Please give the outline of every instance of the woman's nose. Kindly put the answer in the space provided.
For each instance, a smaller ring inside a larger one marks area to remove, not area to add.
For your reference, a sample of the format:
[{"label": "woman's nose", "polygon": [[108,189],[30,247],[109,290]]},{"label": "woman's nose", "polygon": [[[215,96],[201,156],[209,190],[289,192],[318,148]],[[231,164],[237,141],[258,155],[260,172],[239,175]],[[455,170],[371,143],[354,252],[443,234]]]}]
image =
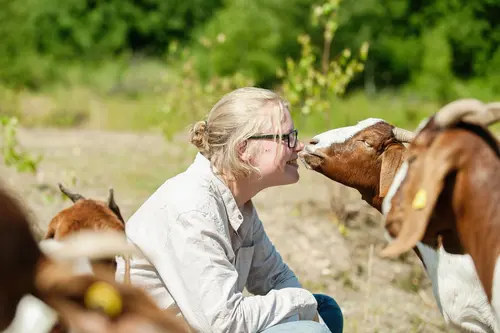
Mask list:
[{"label": "woman's nose", "polygon": [[296,149],[294,150],[299,151],[301,151],[304,147],[304,143],[303,145],[302,141],[299,140],[297,143]]}]

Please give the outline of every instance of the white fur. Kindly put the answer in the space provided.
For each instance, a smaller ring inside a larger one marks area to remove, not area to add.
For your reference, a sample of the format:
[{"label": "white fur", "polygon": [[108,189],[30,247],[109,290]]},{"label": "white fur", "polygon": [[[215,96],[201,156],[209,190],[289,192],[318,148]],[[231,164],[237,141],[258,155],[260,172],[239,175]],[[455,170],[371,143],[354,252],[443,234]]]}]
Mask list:
[{"label": "white fur", "polygon": [[[39,244],[40,249],[48,256],[53,256],[53,254],[64,249],[64,245],[62,242],[51,239],[45,239],[47,240],[42,240]],[[73,273],[78,274],[93,274],[93,270],[89,259],[85,257],[78,257],[73,259]]]},{"label": "white fur", "polygon": [[500,267],[499,263],[500,257],[497,257],[497,262],[496,260],[495,267],[493,276],[492,291],[492,297],[491,304],[494,311],[496,315],[498,325],[500,325]]},{"label": "white fur", "polygon": [[355,135],[366,128],[380,122],[385,122],[381,119],[377,118],[368,118],[357,123],[356,125],[339,128],[327,131],[317,135],[312,139],[318,141],[318,143],[312,146],[308,146],[308,150],[313,151],[316,149],[321,148],[329,147],[333,143],[342,143]]},{"label": "white fur", "polygon": [[37,298],[29,294],[22,297],[17,307],[16,314],[12,322],[2,333],[24,333],[28,332],[47,333],[51,331],[53,326],[55,325],[58,319],[58,314],[53,309]]},{"label": "white fur", "polygon": [[398,190],[400,185],[406,176],[408,169],[408,163],[405,159],[396,173],[389,189],[382,203],[381,211],[385,217],[391,209],[392,205],[392,199]]},{"label": "white fur", "polygon": [[[460,332],[489,333],[496,333],[500,332],[496,323],[494,315],[476,271],[474,264],[470,255],[456,255],[448,253],[441,246],[438,251],[420,242],[416,244],[422,256],[429,277],[431,281],[435,299],[447,325],[454,328]],[[391,209],[391,201],[408,171],[408,165],[405,161],[396,174],[394,180],[382,205],[382,213],[386,216]],[[387,232],[385,237],[390,238]]]}]

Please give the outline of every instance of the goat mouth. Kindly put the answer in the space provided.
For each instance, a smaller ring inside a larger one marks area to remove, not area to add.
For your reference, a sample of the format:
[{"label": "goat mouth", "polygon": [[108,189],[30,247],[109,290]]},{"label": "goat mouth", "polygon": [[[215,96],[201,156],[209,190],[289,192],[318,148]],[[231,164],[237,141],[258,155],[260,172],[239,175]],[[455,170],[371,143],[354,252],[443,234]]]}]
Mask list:
[{"label": "goat mouth", "polygon": [[325,158],[322,154],[315,152],[308,151],[307,149],[302,150],[304,151],[299,152],[298,156],[301,161],[307,169],[311,170],[315,170],[319,168]]}]

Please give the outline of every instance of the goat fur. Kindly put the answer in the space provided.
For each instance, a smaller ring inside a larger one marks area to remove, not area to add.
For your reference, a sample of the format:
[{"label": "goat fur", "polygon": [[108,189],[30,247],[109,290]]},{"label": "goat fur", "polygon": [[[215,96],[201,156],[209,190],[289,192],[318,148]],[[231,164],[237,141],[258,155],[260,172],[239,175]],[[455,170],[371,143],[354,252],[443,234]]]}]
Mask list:
[{"label": "goat fur", "polygon": [[[312,169],[335,181],[358,190],[366,202],[381,212],[391,205],[387,198],[392,197],[396,187],[403,180],[407,166],[407,148],[394,137],[391,125],[380,119],[367,119],[353,126],[331,130],[315,136],[299,155],[308,168]],[[421,242],[417,242],[414,246],[414,251],[421,260],[432,283],[434,297],[439,309],[448,325],[457,329],[461,332],[494,333],[491,327],[494,321],[492,313],[486,305],[486,296],[482,289],[470,257],[463,255],[452,255],[443,250],[437,250]],[[390,239],[397,236],[397,231],[385,234]],[[457,276],[452,273],[458,271],[463,273]],[[392,156],[385,152],[392,149]]]},{"label": "goat fur", "polygon": [[[457,283],[462,282],[463,289],[469,287],[463,301],[475,306],[476,316],[482,316],[482,320],[468,323],[474,328],[473,332],[500,332],[495,313],[490,306],[495,265],[500,249],[498,239],[499,227],[497,202],[500,198],[500,180],[496,171],[500,168],[498,142],[487,129],[479,125],[466,122],[460,122],[446,129],[439,128],[432,117],[422,124],[416,137],[409,149],[409,158],[403,181],[399,184],[393,184],[394,188],[384,202],[386,219],[386,228],[396,236],[394,241],[382,252],[382,256],[396,256],[418,242],[444,253],[444,258],[463,257],[465,261],[462,266],[448,265],[446,271],[439,266],[439,274],[446,274]],[[423,208],[416,208],[412,204],[418,190],[427,195]],[[462,322],[470,321],[474,317],[462,310]],[[471,264],[475,270],[470,269]]]},{"label": "goat fur", "polygon": [[[123,233],[125,238],[125,223],[120,210],[114,199],[114,190],[110,188],[107,202],[86,198],[80,194],[72,192],[61,184],[58,184],[59,188],[74,204],[69,207],[64,209],[54,216],[48,225],[48,229],[44,237],[44,241],[51,239],[58,241],[78,231],[85,230],[115,230]],[[96,265],[108,265],[115,273],[117,266],[116,259],[111,259],[101,260],[91,263],[87,263],[82,259],[79,270],[84,271],[90,269]],[[125,264],[125,274],[124,283],[130,284],[130,258],[124,258]]]},{"label": "goat fur", "polygon": [[[101,235],[101,242],[107,238],[107,242],[115,247],[114,254],[109,247],[104,252],[111,252],[113,256],[122,253],[141,255],[137,249],[125,241],[120,234],[110,232],[104,237],[102,232],[90,232],[85,235],[76,234],[61,242],[61,255],[52,257],[44,253],[38,246],[30,228],[30,222],[20,202],[10,195],[6,189],[0,187],[0,268],[1,272],[0,281],[2,287],[0,293],[0,330],[7,330],[13,333],[21,333],[15,330],[24,327],[14,318],[19,317],[22,322],[26,312],[31,313],[29,320],[33,320],[36,313],[52,314],[51,308],[58,315],[62,325],[59,329],[81,332],[140,332],[153,333],[170,332],[175,333],[188,332],[187,325],[171,312],[159,309],[151,298],[140,288],[115,282],[109,271],[99,269],[92,275],[74,275],[71,268],[71,261],[86,251],[85,247]],[[105,281],[117,290],[123,302],[123,311],[115,318],[110,318],[96,310],[86,308],[83,300],[89,285],[99,281]],[[106,253],[99,256],[99,243],[89,251],[90,257],[100,259],[110,255]],[[53,325],[54,319],[52,315],[47,325]],[[58,252],[52,248],[52,254]],[[36,328],[42,330],[42,324]]]}]

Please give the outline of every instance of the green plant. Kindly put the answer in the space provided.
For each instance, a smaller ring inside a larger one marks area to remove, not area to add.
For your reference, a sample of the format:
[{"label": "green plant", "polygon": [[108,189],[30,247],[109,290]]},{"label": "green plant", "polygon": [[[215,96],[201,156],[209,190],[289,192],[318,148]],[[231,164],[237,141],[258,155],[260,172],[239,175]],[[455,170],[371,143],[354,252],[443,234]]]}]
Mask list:
[{"label": "green plant", "polygon": [[328,111],[332,100],[343,95],[347,86],[351,81],[356,73],[363,71],[369,48],[369,44],[365,41],[360,48],[358,58],[353,57],[352,51],[346,47],[335,59],[331,59],[330,52],[335,33],[338,27],[337,16],[340,0],[327,0],[323,3],[313,6],[311,21],[314,26],[320,26],[323,31],[323,43],[320,62],[316,61],[318,56],[311,44],[311,37],[307,34],[301,34],[298,38],[301,48],[301,56],[297,62],[287,57],[285,70],[280,69],[277,74],[283,81],[282,91],[291,104],[292,112],[299,112],[304,115],[308,115],[313,112],[323,114],[329,123]]},{"label": "green plant", "polygon": [[212,75],[208,81],[204,82],[201,78],[194,65],[194,57],[190,49],[178,49],[177,44],[172,44],[170,50],[171,63],[173,66],[180,65],[182,69],[181,75],[175,78],[176,82],[172,86],[177,87],[165,92],[165,101],[163,109],[166,119],[162,125],[162,131],[167,140],[171,140],[180,129],[185,128],[192,123],[201,119],[206,115],[214,103],[225,94],[237,88],[244,86],[253,86],[255,82],[239,72],[225,76]]},{"label": "green plant", "polygon": [[8,117],[2,116],[0,119],[1,131],[2,129],[3,153],[4,161],[6,165],[15,167],[18,172],[25,172],[36,173],[38,165],[42,159],[42,155],[37,155],[35,156],[25,151],[21,148],[17,138],[17,131],[18,119],[15,117]]}]

